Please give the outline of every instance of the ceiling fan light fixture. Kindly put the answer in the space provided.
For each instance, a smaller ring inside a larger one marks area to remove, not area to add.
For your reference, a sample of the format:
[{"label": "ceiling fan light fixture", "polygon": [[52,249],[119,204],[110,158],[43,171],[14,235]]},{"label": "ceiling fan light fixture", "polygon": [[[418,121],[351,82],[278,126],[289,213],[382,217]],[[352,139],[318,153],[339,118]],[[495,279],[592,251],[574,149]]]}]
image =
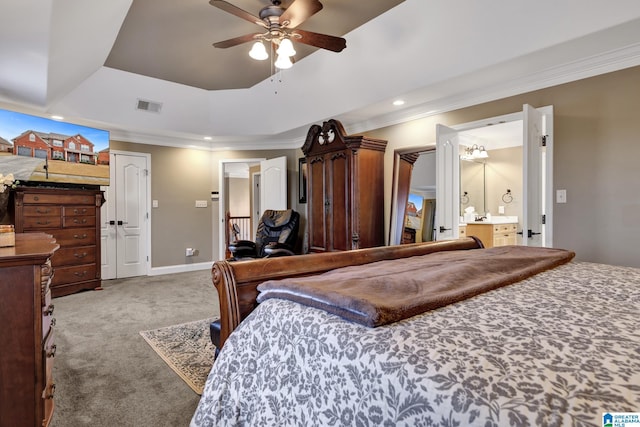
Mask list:
[{"label": "ceiling fan light fixture", "polygon": [[287,69],[291,68],[293,64],[289,57],[290,56],[282,55],[278,55],[278,56],[274,64],[278,69]]},{"label": "ceiling fan light fixture", "polygon": [[278,55],[290,57],[295,56],[296,52],[290,39],[286,38],[282,38],[280,42],[277,51],[276,51]]},{"label": "ceiling fan light fixture", "polygon": [[253,44],[252,48],[249,53],[250,57],[256,60],[264,60],[268,59],[269,56],[264,45],[262,41],[258,40]]}]

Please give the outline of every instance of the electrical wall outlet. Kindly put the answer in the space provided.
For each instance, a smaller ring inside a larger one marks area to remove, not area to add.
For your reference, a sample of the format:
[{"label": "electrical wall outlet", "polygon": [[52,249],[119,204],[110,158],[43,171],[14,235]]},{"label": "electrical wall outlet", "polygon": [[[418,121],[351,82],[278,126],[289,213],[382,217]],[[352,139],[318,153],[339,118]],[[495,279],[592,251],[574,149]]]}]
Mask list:
[{"label": "electrical wall outlet", "polygon": [[205,200],[196,200],[195,203],[195,207],[198,208],[205,208],[208,206],[208,202]]},{"label": "electrical wall outlet", "polygon": [[185,254],[187,257],[194,256],[195,250],[192,248],[186,248],[186,250]]}]

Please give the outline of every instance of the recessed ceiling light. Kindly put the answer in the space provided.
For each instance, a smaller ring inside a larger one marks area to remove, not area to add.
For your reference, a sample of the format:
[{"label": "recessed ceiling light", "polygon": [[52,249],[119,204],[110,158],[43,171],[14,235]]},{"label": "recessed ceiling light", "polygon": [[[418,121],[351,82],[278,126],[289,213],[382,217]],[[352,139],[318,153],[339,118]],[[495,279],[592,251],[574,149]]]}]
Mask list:
[{"label": "recessed ceiling light", "polygon": [[393,105],[396,106],[400,106],[405,104],[405,101],[400,99],[393,101]]},{"label": "recessed ceiling light", "polygon": [[64,120],[64,117],[59,115],[51,115],[51,119],[56,120]]},{"label": "recessed ceiling light", "polygon": [[211,136],[205,136],[204,139],[205,140],[209,141],[213,139],[212,138]]}]

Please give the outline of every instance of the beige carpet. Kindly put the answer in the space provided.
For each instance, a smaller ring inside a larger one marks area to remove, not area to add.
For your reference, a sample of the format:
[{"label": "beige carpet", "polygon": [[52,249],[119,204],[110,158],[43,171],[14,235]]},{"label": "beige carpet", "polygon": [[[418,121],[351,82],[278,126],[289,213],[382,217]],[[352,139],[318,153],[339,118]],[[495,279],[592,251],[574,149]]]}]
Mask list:
[{"label": "beige carpet", "polygon": [[175,372],[198,394],[202,394],[205,382],[214,360],[214,354],[215,348],[210,340],[209,325],[214,319],[205,319],[147,331],[141,331],[140,334],[152,348],[169,366]]}]

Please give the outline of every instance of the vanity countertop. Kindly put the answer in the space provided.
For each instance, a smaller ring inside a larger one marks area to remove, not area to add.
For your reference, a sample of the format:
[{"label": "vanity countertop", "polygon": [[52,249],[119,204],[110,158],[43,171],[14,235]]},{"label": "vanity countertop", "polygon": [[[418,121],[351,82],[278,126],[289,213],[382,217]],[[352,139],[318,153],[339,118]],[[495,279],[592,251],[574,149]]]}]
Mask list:
[{"label": "vanity countertop", "polygon": [[501,224],[509,224],[518,223],[518,216],[492,216],[490,220],[473,221],[469,221],[461,222],[460,225],[462,226],[470,224],[486,224],[490,225]]}]

